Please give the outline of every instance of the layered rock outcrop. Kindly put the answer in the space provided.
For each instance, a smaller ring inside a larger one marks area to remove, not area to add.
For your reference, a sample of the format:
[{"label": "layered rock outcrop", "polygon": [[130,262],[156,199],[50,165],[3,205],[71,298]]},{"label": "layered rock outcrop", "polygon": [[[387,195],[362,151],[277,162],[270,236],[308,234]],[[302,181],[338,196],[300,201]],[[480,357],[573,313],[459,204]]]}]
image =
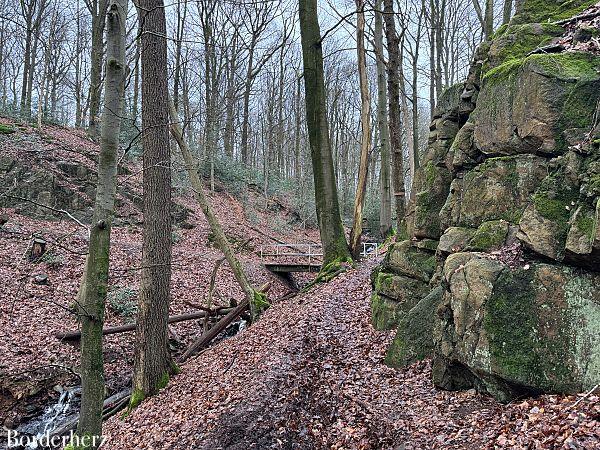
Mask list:
[{"label": "layered rock outcrop", "polygon": [[374,273],[373,322],[379,328],[397,328],[397,334],[386,358],[387,364],[402,366],[432,356],[434,384],[446,389],[476,388],[504,401],[529,393],[582,391],[600,383],[600,124],[600,54],[568,50],[557,53],[538,53],[535,49],[553,42],[564,33],[562,27],[551,22],[575,15],[594,2],[541,2],[525,0],[512,22],[498,31],[493,41],[480,47],[466,82],[446,90],[434,114],[427,153],[414,179],[415,195],[409,241],[394,244],[381,267]]}]

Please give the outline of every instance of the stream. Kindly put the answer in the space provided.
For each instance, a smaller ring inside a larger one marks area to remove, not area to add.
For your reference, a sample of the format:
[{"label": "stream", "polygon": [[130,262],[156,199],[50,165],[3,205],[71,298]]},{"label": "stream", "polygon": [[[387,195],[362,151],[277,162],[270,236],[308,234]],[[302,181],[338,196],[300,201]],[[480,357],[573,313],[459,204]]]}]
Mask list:
[{"label": "stream", "polygon": [[[47,406],[41,414],[21,424],[5,438],[0,442],[0,450],[11,449],[25,450],[26,449],[51,449],[52,447],[47,445],[47,436],[57,429],[71,421],[76,417],[79,411],[81,389],[78,386],[65,388],[57,385],[56,389],[59,394],[58,399],[53,403]],[[60,447],[55,448],[62,448],[62,441]]]},{"label": "stream", "polygon": [[[57,385],[54,389],[59,393],[58,399],[44,408],[43,412],[19,425],[11,434],[14,439],[10,440],[5,429],[0,435],[0,450],[8,450],[47,449],[54,450],[63,448],[62,440],[58,446],[48,445],[48,436],[60,428],[69,423],[77,417],[79,413],[81,398],[81,387],[77,386],[65,388]],[[247,327],[247,320],[239,319],[231,324],[212,341],[211,346],[236,335]],[[15,430],[18,434],[14,435]]]}]

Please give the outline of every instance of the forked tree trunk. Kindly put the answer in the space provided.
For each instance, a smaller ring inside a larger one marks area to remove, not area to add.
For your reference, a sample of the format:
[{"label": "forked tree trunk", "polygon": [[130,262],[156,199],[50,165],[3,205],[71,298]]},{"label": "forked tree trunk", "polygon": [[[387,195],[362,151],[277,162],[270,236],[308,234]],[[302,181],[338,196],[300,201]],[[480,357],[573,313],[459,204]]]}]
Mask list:
[{"label": "forked tree trunk", "polygon": [[134,407],[147,396],[156,394],[168,381],[170,375],[175,369],[168,346],[168,320],[170,296],[172,231],[171,208],[171,163],[169,141],[169,118],[167,61],[166,24],[163,0],[141,0],[139,6],[141,33],[142,120],[143,171],[143,205],[144,221],[141,280],[138,305],[133,381],[133,390],[130,407]]},{"label": "forked tree trunk", "polygon": [[365,40],[365,19],[364,12],[365,0],[356,0],[357,14],[357,51],[359,82],[361,98],[361,128],[362,132],[358,182],[354,203],[353,225],[350,236],[350,247],[353,257],[358,258],[360,255],[360,247],[362,231],[362,213],[367,183],[368,174],[369,152],[371,141],[370,108],[371,102],[367,74]]},{"label": "forked tree trunk", "polygon": [[102,346],[102,334],[109,268],[109,250],[116,191],[118,138],[120,130],[125,77],[125,40],[126,32],[127,0],[111,0],[107,17],[107,37],[108,46],[106,66],[105,102],[101,132],[101,142],[97,188],[92,229],[90,235],[89,251],[78,297],[80,307],[82,336],[81,343],[81,367],[82,389],[81,414],[77,432],[78,436],[101,436],[103,402],[105,393]]},{"label": "forked tree trunk", "polygon": [[383,18],[381,12],[381,8],[382,4],[381,0],[377,0],[375,7],[375,34],[374,38],[376,53],[377,85],[378,92],[377,109],[377,119],[380,138],[381,156],[380,181],[381,185],[380,230],[381,237],[385,239],[392,233],[392,215],[391,206],[390,153],[389,130],[387,118],[387,104],[385,64],[383,50]]},{"label": "forked tree trunk", "polygon": [[335,261],[350,261],[351,257],[341,220],[339,206],[332,153],[330,144],[326,108],[326,99],[321,38],[318,17],[316,0],[299,0],[300,25],[303,54],[306,111],[307,123],[311,153],[315,191],[316,210],[324,256],[324,266]]},{"label": "forked tree trunk", "polygon": [[397,234],[400,240],[407,237],[407,233],[405,215],[405,192],[403,154],[402,150],[401,129],[399,76],[400,78],[399,38],[396,31],[395,20],[393,5],[393,0],[384,0],[384,19],[386,27],[386,38],[388,50],[388,68],[387,75],[389,110],[389,120],[390,142],[393,160],[392,165],[392,172],[395,204],[397,217]]}]

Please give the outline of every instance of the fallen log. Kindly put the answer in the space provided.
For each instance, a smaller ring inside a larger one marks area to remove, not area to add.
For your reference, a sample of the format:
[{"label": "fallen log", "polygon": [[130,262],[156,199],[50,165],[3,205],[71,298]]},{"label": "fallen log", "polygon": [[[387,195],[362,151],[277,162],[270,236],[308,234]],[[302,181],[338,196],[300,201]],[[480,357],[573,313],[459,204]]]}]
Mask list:
[{"label": "fallen log", "polygon": [[226,316],[221,319],[212,327],[205,332],[196,340],[192,343],[178,361],[181,363],[185,362],[191,356],[200,349],[209,343],[249,307],[249,303],[248,299],[244,299],[238,306],[229,312]]},{"label": "fallen log", "polygon": [[[185,362],[189,357],[208,344],[240,315],[249,307],[249,301],[246,297],[239,305],[229,312],[226,316],[221,319],[212,327],[206,331],[188,347],[179,360],[179,364]],[[271,286],[270,283],[266,283],[256,292],[267,293]]]},{"label": "fallen log", "polygon": [[[199,312],[173,316],[169,317],[168,323],[174,323],[208,317],[218,316],[226,316],[233,308],[220,308],[210,312],[202,311]],[[132,323],[130,324],[104,328],[102,334],[106,335],[116,334],[125,332],[134,331],[136,327],[136,323]],[[70,332],[60,333],[55,334],[55,337],[60,340],[70,341],[75,340],[79,340],[81,337],[81,331],[74,331]]]}]

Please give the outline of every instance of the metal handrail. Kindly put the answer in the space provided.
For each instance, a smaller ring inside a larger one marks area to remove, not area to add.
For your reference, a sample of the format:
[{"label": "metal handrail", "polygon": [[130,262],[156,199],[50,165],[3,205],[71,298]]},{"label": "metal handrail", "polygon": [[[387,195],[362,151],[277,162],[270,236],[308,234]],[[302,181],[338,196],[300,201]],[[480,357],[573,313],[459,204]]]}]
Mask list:
[{"label": "metal handrail", "polygon": [[[284,257],[301,257],[308,258],[308,264],[310,265],[314,257],[316,259],[323,256],[323,252],[313,252],[312,250],[322,249],[322,244],[310,243],[279,243],[277,244],[271,244],[260,247],[260,253],[261,261],[264,261],[264,257],[273,257],[277,258]],[[374,242],[364,242],[362,245],[362,249],[361,256],[379,256],[379,244]],[[309,252],[281,252],[279,248],[285,248],[296,249],[307,248]],[[276,253],[267,253],[264,249],[274,248]]]}]

